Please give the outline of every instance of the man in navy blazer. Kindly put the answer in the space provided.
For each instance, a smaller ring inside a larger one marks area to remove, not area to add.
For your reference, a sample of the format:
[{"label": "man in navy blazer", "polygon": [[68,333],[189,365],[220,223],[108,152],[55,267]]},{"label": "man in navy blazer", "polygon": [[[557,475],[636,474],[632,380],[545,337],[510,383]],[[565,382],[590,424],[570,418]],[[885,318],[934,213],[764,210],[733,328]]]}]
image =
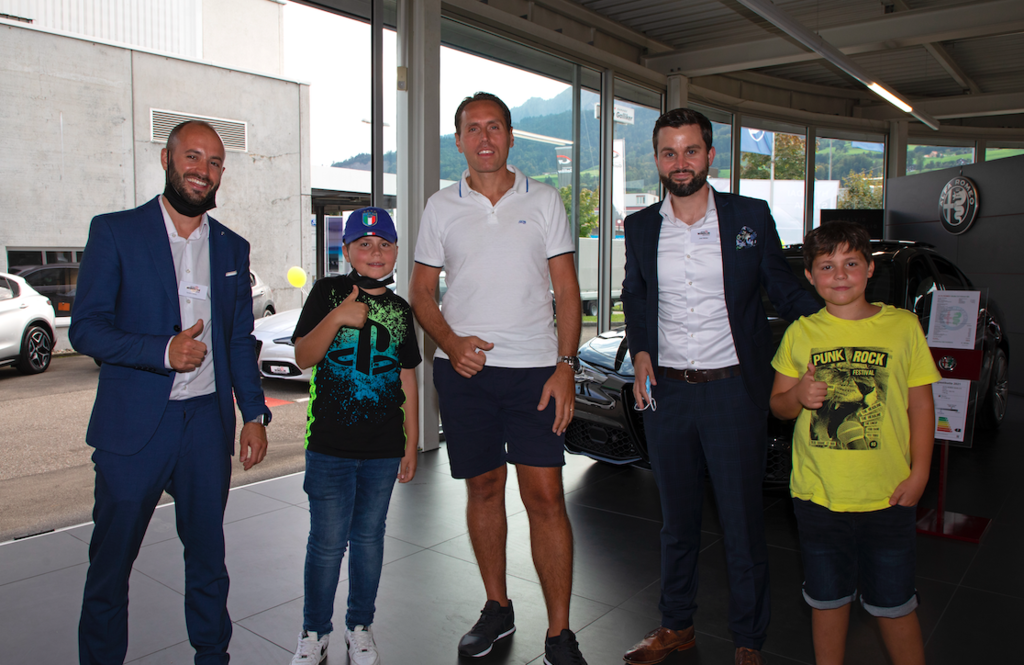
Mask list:
[{"label": "man in navy blazer", "polygon": [[716,192],[706,182],[714,155],[711,124],[701,113],[679,108],[660,116],[652,135],[659,174],[668,195],[665,200],[625,218],[626,263],[622,294],[628,344],[635,371],[634,396],[643,416],[651,464],[658,484],[663,515],[660,626],[626,653],[623,660],[640,665],[661,662],[669,653],[693,647],[697,571],[705,468],[711,477],[722,528],[730,589],[729,622],[734,638],[736,664],[760,665],[770,611],[766,544],[763,531],[761,486],[766,464],[768,402],[774,373],[770,365],[773,350],[772,335],[760,297],[763,286],[781,316],[789,320],[818,311],[819,305],[798,283],[784,258],[774,222],[765,201]]},{"label": "man in navy blazer", "polygon": [[197,664],[227,663],[232,624],[226,608],[228,587],[222,520],[229,488],[237,403],[245,422],[240,435],[240,460],[246,470],[263,460],[267,447],[265,426],[270,422],[257,367],[249,275],[249,244],[205,213],[213,208],[223,169],[224,146],[214,129],[194,120],[174,128],[160,157],[167,180],[164,194],[133,210],[94,217],[79,274],[69,336],[75,349],[102,362],[97,394],[87,433],[96,472],[94,527],[79,630],[80,662],[84,665],[123,664],[128,644],[128,579],[156,504],[165,490],[174,498],[178,533],[184,547],[186,624]]}]

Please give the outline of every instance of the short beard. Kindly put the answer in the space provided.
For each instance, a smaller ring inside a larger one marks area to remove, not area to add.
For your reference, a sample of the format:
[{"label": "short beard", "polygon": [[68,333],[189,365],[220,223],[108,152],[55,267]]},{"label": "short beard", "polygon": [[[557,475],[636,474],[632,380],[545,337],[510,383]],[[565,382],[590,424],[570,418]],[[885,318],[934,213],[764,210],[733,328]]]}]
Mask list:
[{"label": "short beard", "polygon": [[666,175],[660,174],[660,179],[666,190],[674,196],[682,198],[691,196],[703,188],[706,183],[709,171],[706,166],[702,171],[693,173],[690,181],[686,183],[679,183],[672,180],[670,176],[683,171],[673,171]]},{"label": "short beard", "polygon": [[208,209],[212,209],[216,205],[208,206],[208,204],[214,201],[219,184],[213,186],[206,196],[198,195],[190,191],[182,175],[176,171],[173,160],[168,158],[167,181],[179,196],[190,204]]}]

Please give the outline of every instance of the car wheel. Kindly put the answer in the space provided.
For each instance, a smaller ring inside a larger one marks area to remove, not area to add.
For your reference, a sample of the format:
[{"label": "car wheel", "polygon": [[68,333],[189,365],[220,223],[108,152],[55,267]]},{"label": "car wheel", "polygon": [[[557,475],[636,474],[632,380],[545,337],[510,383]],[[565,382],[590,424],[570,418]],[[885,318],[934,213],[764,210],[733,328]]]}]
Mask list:
[{"label": "car wheel", "polygon": [[22,345],[22,354],[17,366],[19,372],[30,375],[42,373],[49,367],[52,355],[53,345],[53,339],[51,335],[45,328],[33,325],[28,327],[25,332]]},{"label": "car wheel", "polygon": [[999,428],[1005,415],[1008,397],[1008,359],[1004,350],[1000,348],[996,350],[993,360],[989,389],[987,396],[979,415],[979,423],[982,428],[989,430],[995,430]]},{"label": "car wheel", "polygon": [[263,318],[266,318],[274,315],[275,314],[275,310],[272,306],[269,306],[264,310],[263,314]]},{"label": "car wheel", "polygon": [[583,311],[585,315],[590,316],[596,316],[597,314],[598,305],[596,301],[583,301]]}]

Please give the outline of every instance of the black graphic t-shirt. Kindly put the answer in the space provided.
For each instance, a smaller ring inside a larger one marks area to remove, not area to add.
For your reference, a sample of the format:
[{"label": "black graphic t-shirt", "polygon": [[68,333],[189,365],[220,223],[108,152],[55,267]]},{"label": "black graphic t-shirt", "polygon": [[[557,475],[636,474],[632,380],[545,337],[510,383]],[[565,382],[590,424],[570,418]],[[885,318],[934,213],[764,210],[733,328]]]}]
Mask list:
[{"label": "black graphic t-shirt", "polygon": [[[404,409],[405,397],[400,378],[401,369],[415,368],[422,360],[416,341],[411,308],[405,300],[387,289],[383,294],[374,296],[362,291],[356,300],[369,306],[368,318],[362,329],[341,327],[323,359],[313,369],[310,385],[305,446],[310,451],[341,457],[363,459],[400,457],[405,453]],[[352,291],[353,283],[346,275],[317,280],[305,304],[292,339],[307,335],[336,307],[342,303]]]}]

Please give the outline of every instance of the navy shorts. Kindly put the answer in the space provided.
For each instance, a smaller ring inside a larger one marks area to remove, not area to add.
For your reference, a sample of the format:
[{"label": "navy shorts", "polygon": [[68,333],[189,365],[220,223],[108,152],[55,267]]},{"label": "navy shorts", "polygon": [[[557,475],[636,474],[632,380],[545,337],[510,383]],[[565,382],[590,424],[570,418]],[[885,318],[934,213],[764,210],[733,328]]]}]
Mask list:
[{"label": "navy shorts", "polygon": [[484,367],[480,372],[468,379],[458,374],[447,359],[436,357],[433,367],[434,384],[439,394],[440,412],[453,478],[472,478],[501,467],[507,462],[537,467],[559,467],[564,465],[564,436],[552,432],[555,419],[555,400],[551,398],[545,411],[537,411],[544,385],[554,372],[555,367],[524,368]]},{"label": "navy shorts", "polygon": [[804,598],[811,607],[822,610],[835,609],[850,603],[859,595],[864,608],[876,617],[896,618],[911,614],[918,605],[915,582],[916,507],[892,506],[882,510],[866,512],[834,512],[813,502],[793,498],[798,525],[800,545],[805,577],[803,592]]}]

